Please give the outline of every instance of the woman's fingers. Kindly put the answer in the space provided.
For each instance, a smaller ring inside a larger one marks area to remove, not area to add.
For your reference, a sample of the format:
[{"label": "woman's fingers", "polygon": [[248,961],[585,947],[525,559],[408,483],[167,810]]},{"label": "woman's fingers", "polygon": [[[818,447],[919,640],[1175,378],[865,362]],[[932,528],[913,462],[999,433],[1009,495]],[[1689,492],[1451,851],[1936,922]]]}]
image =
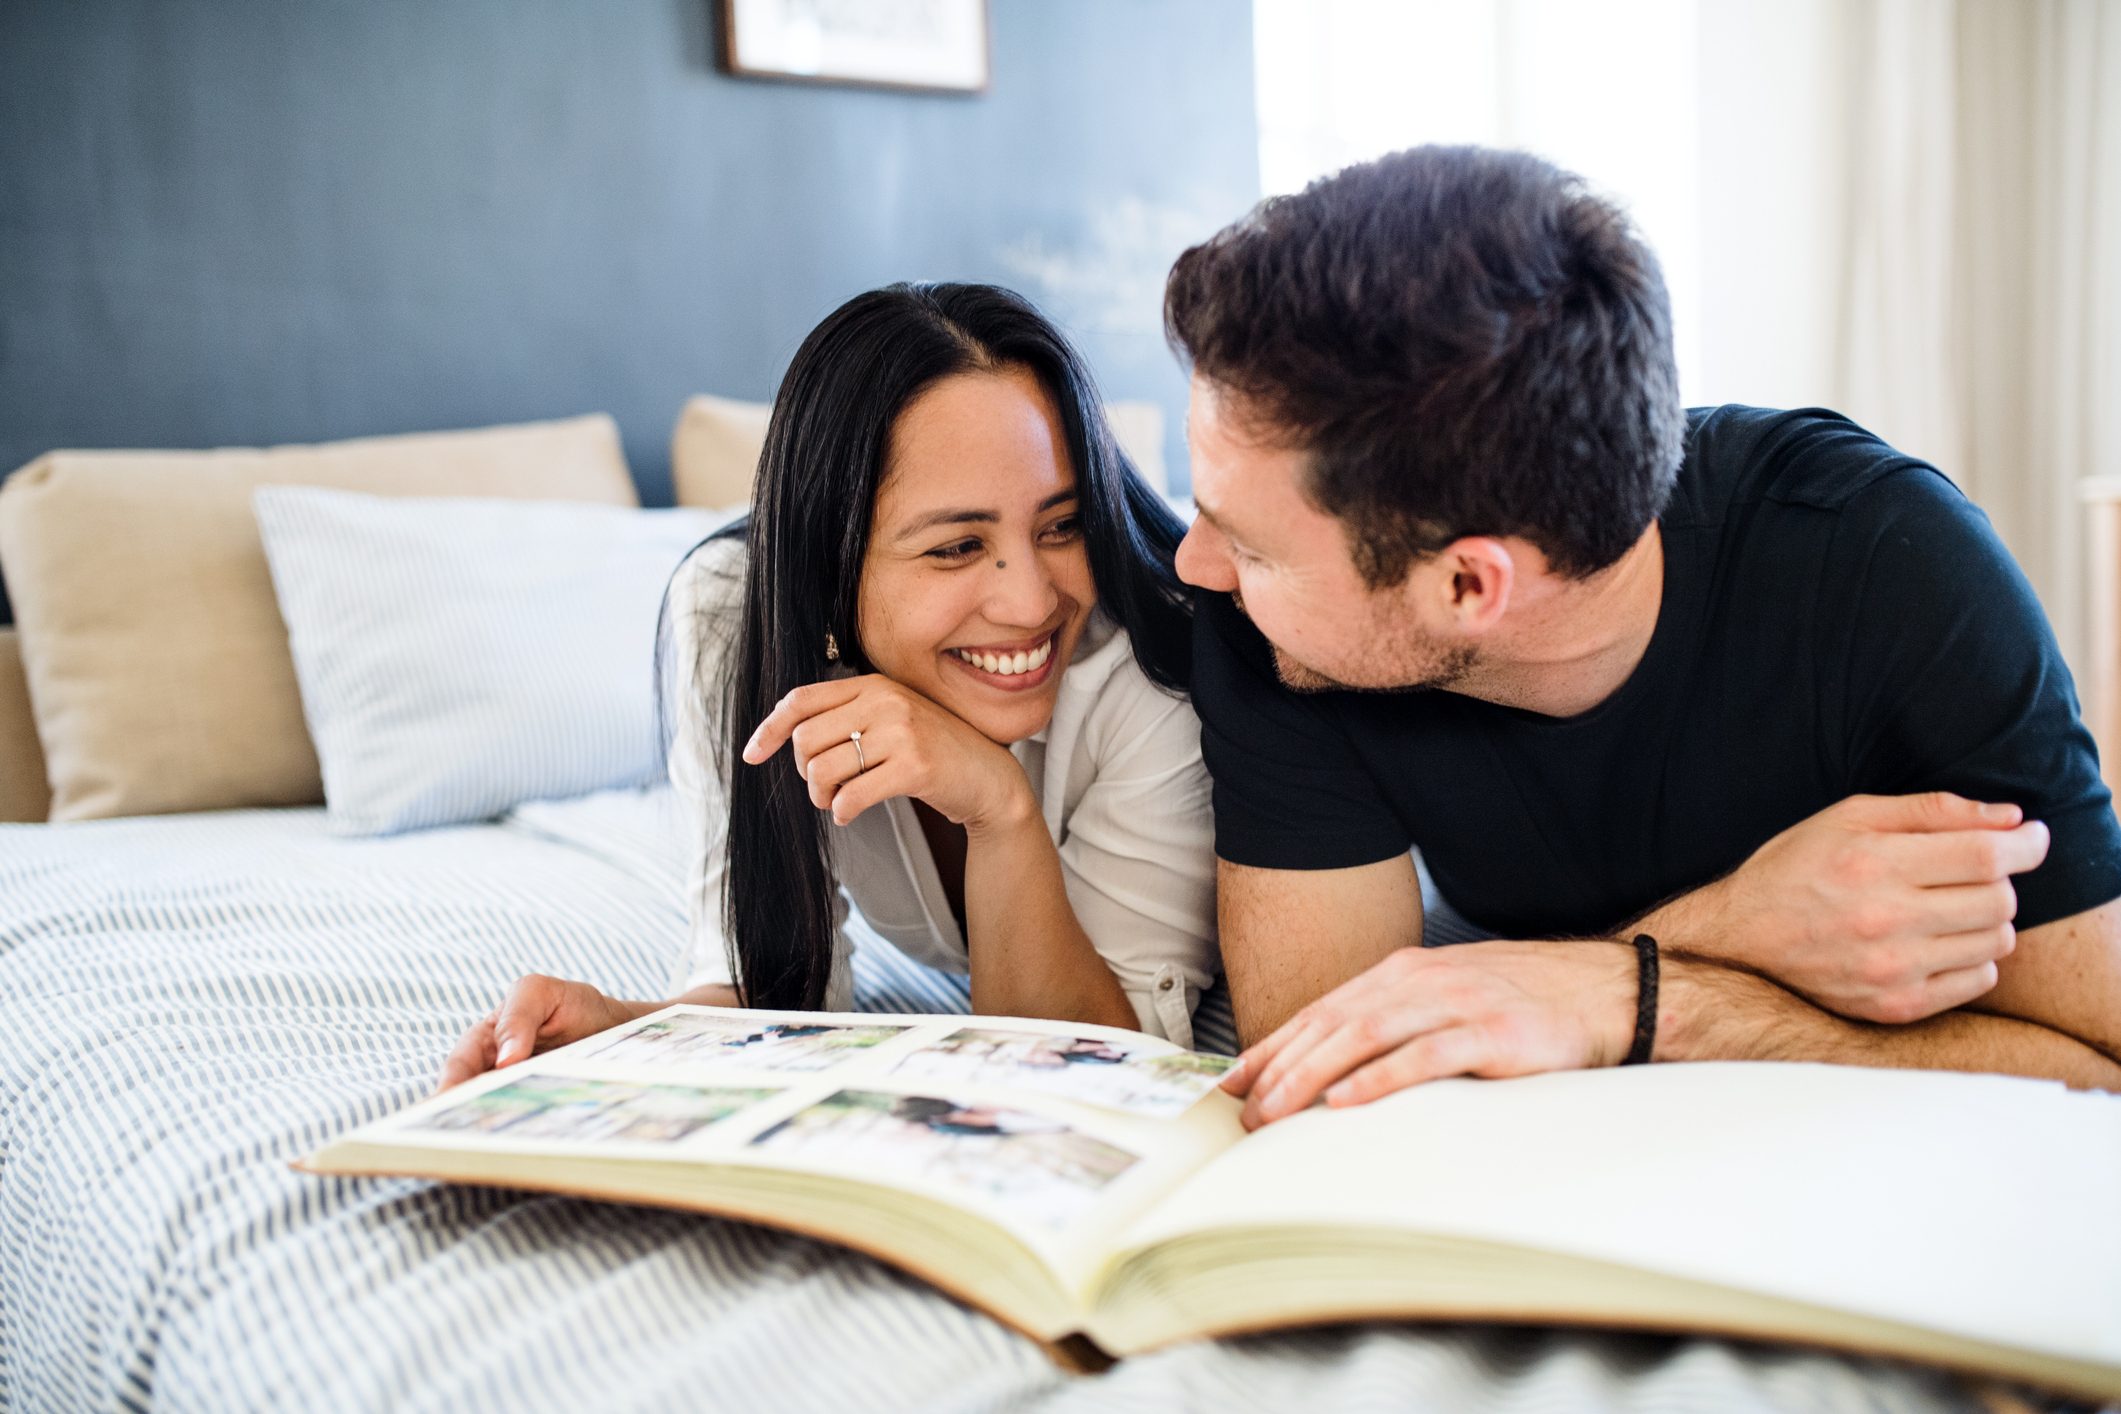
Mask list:
[{"label": "woman's fingers", "polygon": [[829,794],[824,808],[828,808],[835,824],[843,826],[850,823],[870,807],[904,791],[900,771],[881,766],[856,774]]},{"label": "woman's fingers", "polygon": [[880,744],[871,741],[866,734],[859,753],[851,739],[811,758],[805,773],[810,801],[819,809],[831,809],[836,794],[843,786],[879,763]]},{"label": "woman's fingers", "polygon": [[908,768],[896,761],[889,761],[857,774],[840,786],[830,798],[829,806],[835,825],[847,825],[871,807],[895,796],[912,794],[918,785]]},{"label": "woman's fingers", "polygon": [[445,1061],[437,1086],[438,1093],[493,1068],[495,1047],[494,1038],[495,1017],[491,1014],[471,1027]]},{"label": "woman's fingers", "polygon": [[554,1013],[565,985],[556,979],[536,974],[519,979],[500,1008],[494,1030],[497,1046],[494,1069],[512,1065],[534,1054],[542,1031]]},{"label": "woman's fingers", "polygon": [[860,694],[867,678],[858,677],[824,681],[797,688],[784,696],[748,739],[742,753],[745,762],[758,764],[768,759],[788,741],[798,725],[822,712],[845,705]]},{"label": "woman's fingers", "polygon": [[875,764],[873,739],[881,723],[874,703],[857,701],[818,715],[800,724],[790,738],[790,746],[798,771],[807,780],[811,778],[814,763],[818,757],[846,746],[852,759],[852,732],[862,730],[864,747],[870,751],[871,764]]}]

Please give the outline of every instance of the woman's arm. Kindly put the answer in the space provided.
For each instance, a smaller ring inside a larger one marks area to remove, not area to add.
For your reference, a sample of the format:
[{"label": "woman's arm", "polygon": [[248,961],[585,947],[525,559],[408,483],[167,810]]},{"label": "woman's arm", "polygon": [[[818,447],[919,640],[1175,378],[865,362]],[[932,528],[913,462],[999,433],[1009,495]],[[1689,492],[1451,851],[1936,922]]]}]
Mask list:
[{"label": "woman's arm", "polygon": [[1060,857],[1026,782],[1016,808],[976,826],[968,824],[964,894],[974,1010],[985,1014],[1026,1016],[1138,1029],[1141,1024],[1120,983],[1082,925],[1069,898]]},{"label": "woman's arm", "polygon": [[1113,674],[1068,743],[1061,723],[1049,743],[1049,764],[1060,749],[1095,763],[1091,780],[1070,802],[1058,833],[1060,861],[1075,915],[1122,986],[1142,1028],[1190,1047],[1194,1006],[1219,973],[1211,787],[1200,753],[1199,723],[1189,703],[1158,690],[1128,664]]},{"label": "woman's arm", "polygon": [[677,995],[661,1000],[614,1001],[613,1005],[624,1013],[618,1017],[622,1021],[635,1020],[672,1005],[690,1005],[739,1008],[742,1004],[733,985],[713,983],[693,987]]}]

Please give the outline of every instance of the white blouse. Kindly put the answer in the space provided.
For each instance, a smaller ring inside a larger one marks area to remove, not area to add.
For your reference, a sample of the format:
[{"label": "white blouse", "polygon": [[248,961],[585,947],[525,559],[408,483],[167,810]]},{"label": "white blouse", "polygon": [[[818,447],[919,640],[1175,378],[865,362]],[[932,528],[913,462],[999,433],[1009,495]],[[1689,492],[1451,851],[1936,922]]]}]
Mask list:
[{"label": "white blouse", "polygon": [[[1192,1010],[1218,973],[1210,785],[1199,747],[1199,723],[1188,701],[1158,689],[1135,663],[1127,635],[1102,615],[1094,613],[1059,686],[1054,713],[1045,730],[1008,748],[1024,770],[1059,854],[1069,901],[1081,926],[1124,990],[1143,1030],[1190,1047]],[[701,652],[717,655],[704,682],[717,683],[721,655],[732,650],[742,601],[745,547],[735,539],[708,542],[687,558],[673,578],[665,618],[668,710],[673,727],[668,767],[689,832],[689,947],[672,979],[674,991],[732,981],[723,928],[727,824],[725,743],[712,738],[700,677]],[[838,927],[827,1008],[852,1007],[851,954],[855,937],[869,929],[920,963],[963,974],[968,968],[968,950],[909,799],[895,798],[829,833],[839,896],[834,903]]]}]

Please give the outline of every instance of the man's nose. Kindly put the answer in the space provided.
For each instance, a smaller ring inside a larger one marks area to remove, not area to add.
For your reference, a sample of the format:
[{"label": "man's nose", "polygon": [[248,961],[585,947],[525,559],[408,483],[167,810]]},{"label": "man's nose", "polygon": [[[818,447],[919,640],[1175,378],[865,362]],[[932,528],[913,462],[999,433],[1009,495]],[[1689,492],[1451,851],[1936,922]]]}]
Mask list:
[{"label": "man's nose", "polygon": [[1236,588],[1235,566],[1217,534],[1197,518],[1190,525],[1175,553],[1175,568],[1183,581],[1206,590],[1228,592]]}]

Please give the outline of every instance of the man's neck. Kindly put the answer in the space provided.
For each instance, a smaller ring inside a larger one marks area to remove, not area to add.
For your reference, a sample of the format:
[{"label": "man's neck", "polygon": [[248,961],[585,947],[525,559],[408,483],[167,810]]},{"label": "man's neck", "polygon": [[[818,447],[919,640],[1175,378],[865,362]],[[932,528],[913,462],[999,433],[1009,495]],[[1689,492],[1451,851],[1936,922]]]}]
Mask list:
[{"label": "man's neck", "polygon": [[1641,661],[1655,633],[1663,598],[1664,554],[1659,528],[1654,522],[1620,560],[1586,581],[1549,579],[1536,599],[1512,607],[1519,619],[1506,653],[1486,655],[1452,690],[1478,699],[1559,718],[1576,716],[1600,705],[1624,685]]}]

